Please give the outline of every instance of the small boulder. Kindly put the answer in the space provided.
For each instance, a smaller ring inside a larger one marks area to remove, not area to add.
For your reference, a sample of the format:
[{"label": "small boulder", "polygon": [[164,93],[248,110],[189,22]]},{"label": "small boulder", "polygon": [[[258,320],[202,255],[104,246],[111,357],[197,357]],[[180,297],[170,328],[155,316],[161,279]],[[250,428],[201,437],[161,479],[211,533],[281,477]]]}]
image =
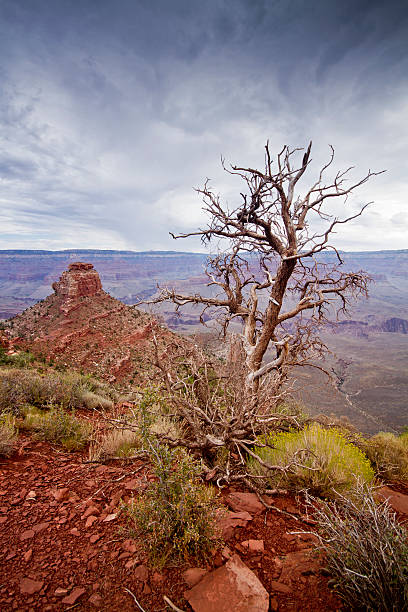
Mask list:
[{"label": "small boulder", "polygon": [[264,541],[262,540],[246,540],[241,543],[242,547],[246,550],[251,553],[255,553],[262,554],[264,551]]},{"label": "small boulder", "polygon": [[408,495],[403,494],[393,490],[386,486],[384,486],[377,490],[377,495],[382,501],[387,500],[389,504],[393,511],[403,514],[408,515]]},{"label": "small boulder", "polygon": [[234,555],[225,565],[208,574],[201,579],[199,583],[190,590],[183,594],[195,612],[232,612],[268,612],[269,606],[269,595],[255,574],[243,563],[238,555]]}]

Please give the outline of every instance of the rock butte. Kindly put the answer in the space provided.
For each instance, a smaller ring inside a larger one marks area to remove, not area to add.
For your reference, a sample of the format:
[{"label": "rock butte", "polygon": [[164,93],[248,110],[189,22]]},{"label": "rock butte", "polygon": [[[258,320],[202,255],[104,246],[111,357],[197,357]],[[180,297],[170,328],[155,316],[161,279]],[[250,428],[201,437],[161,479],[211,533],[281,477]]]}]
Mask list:
[{"label": "rock butte", "polygon": [[89,297],[96,295],[102,291],[102,286],[98,272],[94,268],[93,264],[80,262],[76,262],[69,265],[68,271],[64,271],[60,278],[59,282],[53,283],[52,287],[56,295],[64,299],[75,299],[88,296]]}]

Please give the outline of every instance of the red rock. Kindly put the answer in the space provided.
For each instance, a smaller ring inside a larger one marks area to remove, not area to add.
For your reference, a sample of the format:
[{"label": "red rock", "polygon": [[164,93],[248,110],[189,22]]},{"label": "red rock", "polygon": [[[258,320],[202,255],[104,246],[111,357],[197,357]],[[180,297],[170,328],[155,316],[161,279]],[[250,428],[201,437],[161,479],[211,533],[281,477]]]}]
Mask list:
[{"label": "red rock", "polygon": [[33,551],[34,550],[30,549],[29,550],[25,552],[23,557],[25,562],[27,562],[31,559]]},{"label": "red rock", "polygon": [[246,540],[248,541],[243,541],[241,544],[243,548],[247,550],[251,553],[263,553],[264,551],[264,541],[262,540]]},{"label": "red rock", "polygon": [[219,519],[218,524],[221,530],[224,540],[228,540],[233,536],[235,528],[240,527],[246,527],[249,521],[251,521],[253,517],[247,512],[227,512],[227,514],[223,516]]},{"label": "red rock", "polygon": [[232,552],[228,546],[226,546],[222,549],[221,553],[224,560],[227,560],[231,558],[232,554]]},{"label": "red rock", "polygon": [[131,553],[135,553],[137,549],[137,548],[133,540],[128,539],[123,542],[122,547],[125,551],[127,551]]},{"label": "red rock", "polygon": [[20,590],[22,594],[26,594],[31,595],[39,591],[40,591],[43,586],[44,582],[42,581],[36,581],[29,578],[22,578],[20,581]]},{"label": "red rock", "polygon": [[113,514],[108,514],[103,520],[103,522],[110,522],[116,519],[117,515],[117,513],[111,513]]},{"label": "red rock", "polygon": [[317,574],[320,568],[320,565],[318,560],[312,551],[308,550],[299,550],[287,554],[283,560],[282,571],[280,578],[280,581],[289,583],[296,575]]},{"label": "red rock", "polygon": [[58,489],[51,492],[54,497],[56,501],[60,502],[64,500],[67,497],[69,490],[68,488],[60,488],[62,489]]},{"label": "red rock", "polygon": [[130,569],[135,566],[138,562],[136,559],[134,559],[129,561],[125,564],[125,568],[127,569]]},{"label": "red rock", "polygon": [[232,492],[225,497],[225,501],[231,509],[236,512],[247,512],[254,516],[258,515],[265,511],[265,507],[259,500],[255,493],[243,492]]},{"label": "red rock", "polygon": [[183,578],[186,583],[190,588],[197,584],[208,572],[202,568],[190,568],[183,572]]},{"label": "red rock", "polygon": [[383,500],[387,500],[389,504],[394,511],[399,513],[408,515],[408,496],[401,493],[397,492],[386,486],[384,486],[377,490],[377,496]]},{"label": "red rock", "polygon": [[140,565],[133,571],[133,576],[137,579],[144,582],[147,581],[148,577],[148,570],[146,566],[144,565]]},{"label": "red rock", "polygon": [[78,599],[86,592],[86,589],[84,588],[79,587],[75,587],[72,592],[68,596],[63,599],[62,598],[62,603],[71,605],[75,604]]},{"label": "red rock", "polygon": [[24,531],[20,536],[20,540],[23,541],[28,540],[26,539],[31,539],[35,534],[34,530],[31,529],[31,530]]},{"label": "red rock", "polygon": [[0,524],[4,524],[7,520],[7,516],[1,516],[0,519]]},{"label": "red rock", "polygon": [[94,522],[98,520],[98,517],[96,516],[90,515],[89,517],[88,515],[85,525],[85,527],[88,528],[92,526]]},{"label": "red rock", "polygon": [[59,282],[53,283],[52,287],[56,295],[60,296],[64,299],[73,299],[86,296],[93,296],[99,293],[102,289],[102,287],[99,275],[91,263],[76,262],[69,265],[68,270],[61,275]]},{"label": "red rock", "polygon": [[279,607],[278,602],[276,598],[272,597],[270,600],[270,611],[273,612],[277,612]]},{"label": "red rock", "polygon": [[31,492],[30,490],[26,497],[26,500],[30,501],[31,500],[35,500],[37,496],[35,491],[32,490]]},{"label": "red rock", "polygon": [[71,534],[77,537],[81,537],[79,536],[81,535],[78,529],[76,528],[72,528],[70,531]]},{"label": "red rock", "polygon": [[124,552],[119,555],[118,560],[128,559],[131,555],[132,554],[128,552]]},{"label": "red rock", "polygon": [[164,576],[158,572],[156,570],[153,574],[152,579],[153,582],[157,584],[161,583],[164,579]]},{"label": "red rock", "polygon": [[87,518],[91,515],[96,515],[100,513],[99,509],[96,506],[92,505],[91,507],[90,505],[81,517],[81,519],[83,519]]},{"label": "red rock", "polygon": [[269,608],[269,596],[257,577],[241,560],[238,555],[234,555],[225,565],[204,576],[200,582],[189,591],[183,594],[195,612],[267,612]]},{"label": "red rock", "polygon": [[88,599],[88,602],[95,607],[101,607],[103,604],[103,600],[101,596],[99,594],[95,593]]},{"label": "red rock", "polygon": [[292,589],[288,586],[287,585],[280,582],[274,581],[272,581],[271,584],[272,589],[277,592],[284,594],[292,593]]},{"label": "red rock", "polygon": [[147,583],[145,583],[143,589],[143,594],[149,594],[151,593],[151,589]]},{"label": "red rock", "polygon": [[49,522],[45,522],[41,523],[34,525],[32,529],[33,529],[35,533],[38,533],[44,530],[49,526]]},{"label": "red rock", "polygon": [[97,542],[101,537],[101,535],[96,534],[92,535],[89,539],[90,543],[92,543],[92,544]]},{"label": "red rock", "polygon": [[68,589],[60,587],[57,587],[54,592],[54,595],[58,597],[62,597],[68,594]]}]

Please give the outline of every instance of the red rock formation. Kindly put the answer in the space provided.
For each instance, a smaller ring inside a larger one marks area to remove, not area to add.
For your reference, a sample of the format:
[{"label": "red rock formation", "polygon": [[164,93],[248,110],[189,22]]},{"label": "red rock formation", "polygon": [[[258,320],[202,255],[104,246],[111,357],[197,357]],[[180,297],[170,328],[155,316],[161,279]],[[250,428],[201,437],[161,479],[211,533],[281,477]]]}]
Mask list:
[{"label": "red rock formation", "polygon": [[57,296],[67,299],[76,299],[80,297],[93,296],[102,291],[102,285],[98,273],[91,263],[76,262],[69,265],[68,271],[63,272],[59,282],[53,283],[52,287]]},{"label": "red rock formation", "polygon": [[18,337],[22,339],[21,346],[37,355],[102,376],[111,382],[127,380],[139,380],[152,369],[153,347],[151,340],[154,331],[162,352],[169,346],[183,341],[162,327],[148,314],[126,305],[115,299],[103,290],[98,273],[90,263],[77,262],[70,265],[68,270],[62,273],[59,282],[53,284],[54,293],[14,318],[10,323],[9,329],[10,337]]}]

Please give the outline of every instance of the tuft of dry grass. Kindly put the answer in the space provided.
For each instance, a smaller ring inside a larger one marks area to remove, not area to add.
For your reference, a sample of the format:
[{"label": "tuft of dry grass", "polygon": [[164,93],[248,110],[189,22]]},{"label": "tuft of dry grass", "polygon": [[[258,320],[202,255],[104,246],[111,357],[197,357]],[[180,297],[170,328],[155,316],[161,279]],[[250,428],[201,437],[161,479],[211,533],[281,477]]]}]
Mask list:
[{"label": "tuft of dry grass", "polygon": [[15,425],[15,419],[12,415],[7,414],[0,416],[0,456],[8,456],[12,454],[14,446],[18,436],[18,431]]},{"label": "tuft of dry grass", "polygon": [[136,449],[140,448],[140,437],[138,433],[129,429],[114,429],[104,434],[100,439],[94,440],[91,444],[89,450],[89,459],[92,461],[103,461],[112,457],[128,457],[132,455]]},{"label": "tuft of dry grass", "polygon": [[114,391],[107,386],[88,376],[83,376],[74,372],[60,372],[53,370],[42,372],[27,368],[2,368],[0,372],[0,412],[8,411],[18,415],[23,407],[27,405],[45,408],[49,405],[59,405],[66,409],[79,408],[86,408],[90,409],[101,408],[109,409],[113,407]]}]

